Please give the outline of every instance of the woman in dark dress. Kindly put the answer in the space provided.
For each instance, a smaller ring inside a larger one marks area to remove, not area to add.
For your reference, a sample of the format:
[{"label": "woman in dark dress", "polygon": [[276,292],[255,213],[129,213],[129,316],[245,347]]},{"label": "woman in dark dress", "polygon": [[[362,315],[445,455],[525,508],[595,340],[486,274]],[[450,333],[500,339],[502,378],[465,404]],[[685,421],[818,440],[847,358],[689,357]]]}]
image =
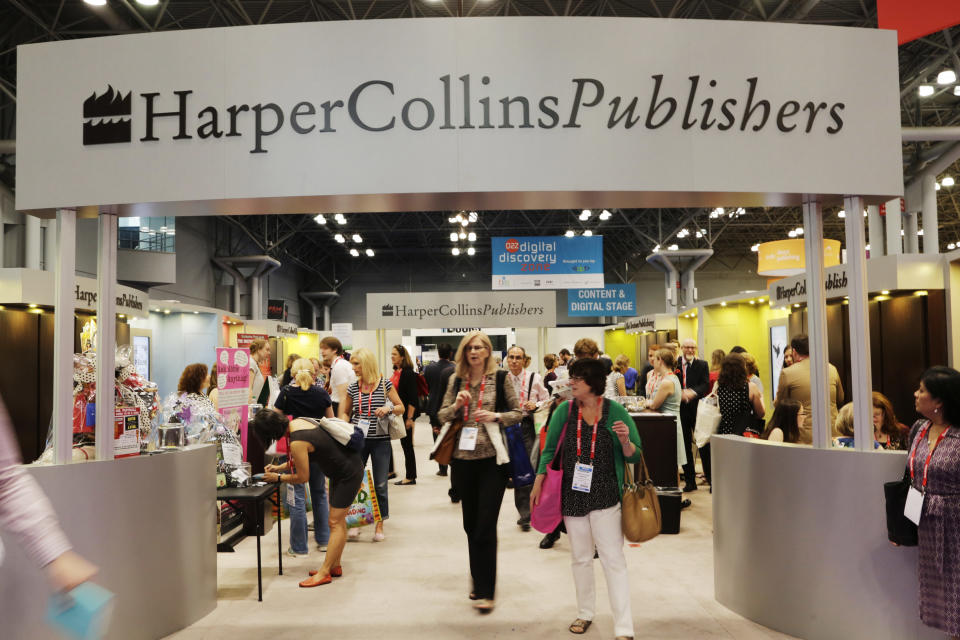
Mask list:
[{"label": "woman in dark dress", "polygon": [[531,509],[538,503],[547,469],[557,452],[561,450],[563,473],[561,503],[564,524],[570,540],[573,574],[577,597],[578,617],[568,626],[571,633],[583,635],[592,623],[596,607],[594,552],[598,554],[606,578],[617,640],[633,639],[634,634],[629,591],[629,578],[624,554],[621,515],[622,490],[627,464],[641,460],[641,443],[635,424],[623,406],[603,397],[606,376],[603,364],[593,359],[578,359],[568,368],[574,402],[561,404],[551,418],[537,477],[531,493]]},{"label": "woman in dark dress", "polygon": [[323,564],[311,577],[299,583],[301,587],[312,587],[330,583],[332,578],[342,576],[341,558],[346,539],[346,515],[358,492],[363,480],[363,466],[359,452],[340,444],[324,429],[317,426],[314,421],[300,418],[288,421],[286,417],[271,409],[264,409],[256,413],[250,427],[267,447],[284,436],[289,438],[290,459],[293,463],[293,473],[289,462],[279,465],[268,465],[265,469],[264,480],[268,482],[285,482],[300,484],[310,481],[310,463],[314,462],[329,480],[329,513],[330,538]]},{"label": "woman in dark dress", "polygon": [[908,464],[912,487],[924,494],[919,524],[919,610],[921,622],[956,637],[960,637],[960,513],[960,373],[951,368],[939,366],[925,371],[915,395],[915,408],[925,419],[916,421],[911,430]]},{"label": "woman in dark dress", "polygon": [[765,411],[761,394],[754,384],[748,381],[746,365],[742,356],[732,352],[723,358],[716,386],[721,420],[717,434],[743,435],[747,427],[757,427],[757,420],[764,417]]},{"label": "woman in dark dress", "polygon": [[418,400],[417,375],[413,367],[413,362],[408,349],[399,344],[393,347],[391,353],[391,359],[394,369],[391,383],[397,391],[404,408],[403,414],[407,433],[400,441],[405,460],[405,478],[394,483],[396,485],[405,485],[416,484],[417,472],[413,443],[414,423]]}]

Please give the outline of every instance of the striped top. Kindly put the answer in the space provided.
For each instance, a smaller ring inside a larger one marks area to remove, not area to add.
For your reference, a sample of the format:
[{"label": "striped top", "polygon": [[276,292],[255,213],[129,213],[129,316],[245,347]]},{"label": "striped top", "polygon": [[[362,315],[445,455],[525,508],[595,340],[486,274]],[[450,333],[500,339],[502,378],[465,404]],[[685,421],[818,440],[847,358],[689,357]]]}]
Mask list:
[{"label": "striped top", "polygon": [[359,380],[352,382],[345,391],[351,397],[351,423],[356,426],[360,426],[360,420],[369,420],[369,425],[365,437],[369,439],[390,439],[389,432],[386,427],[380,428],[378,419],[375,413],[377,409],[384,406],[389,400],[386,396],[393,387],[392,383],[386,379],[381,379],[383,383],[378,383],[371,393],[367,392],[360,393]]}]

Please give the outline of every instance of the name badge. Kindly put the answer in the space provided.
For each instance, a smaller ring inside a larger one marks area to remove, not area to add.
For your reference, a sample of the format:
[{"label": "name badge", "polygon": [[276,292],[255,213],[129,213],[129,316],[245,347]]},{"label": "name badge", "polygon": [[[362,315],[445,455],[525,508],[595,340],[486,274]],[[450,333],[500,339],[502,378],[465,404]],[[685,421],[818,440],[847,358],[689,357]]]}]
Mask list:
[{"label": "name badge", "polygon": [[359,418],[358,423],[359,427],[365,435],[369,432],[371,424],[371,420],[366,418]]},{"label": "name badge", "polygon": [[295,492],[294,487],[291,483],[286,485],[285,500],[286,504],[292,507],[295,507]]},{"label": "name badge", "polygon": [[459,450],[470,451],[475,450],[477,441],[479,428],[475,426],[471,427],[462,427],[459,443]]},{"label": "name badge", "polygon": [[904,515],[915,524],[919,525],[921,517],[922,507],[924,498],[924,494],[912,487],[909,490],[905,504]]},{"label": "name badge", "polygon": [[587,493],[591,491],[593,469],[593,465],[578,463],[575,466],[572,484],[572,490]]}]

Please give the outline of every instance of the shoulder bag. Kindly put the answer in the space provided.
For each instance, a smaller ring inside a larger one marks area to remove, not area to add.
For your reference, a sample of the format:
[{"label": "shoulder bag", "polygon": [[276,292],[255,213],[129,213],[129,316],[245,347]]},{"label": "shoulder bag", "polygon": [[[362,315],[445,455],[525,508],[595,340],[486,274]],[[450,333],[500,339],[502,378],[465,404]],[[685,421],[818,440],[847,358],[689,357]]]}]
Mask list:
[{"label": "shoulder bag", "polygon": [[[431,459],[442,465],[449,465],[452,459],[459,432],[463,425],[462,418],[455,418],[452,422],[448,423],[439,443],[431,454]],[[459,377],[455,377],[453,384],[454,398],[458,394],[463,380]]]},{"label": "shoulder bag", "polygon": [[641,453],[641,462],[634,464],[634,477],[632,483],[628,482],[623,486],[622,505],[622,528],[624,537],[629,541],[636,543],[648,541],[660,533],[662,524],[660,507],[656,489],[651,479],[644,459]]},{"label": "shoulder bag", "polygon": [[[909,470],[909,452],[903,477],[899,480],[884,483],[885,504],[888,539],[892,542],[901,546],[918,546],[918,526],[904,515],[905,505],[911,484]],[[922,420],[918,422],[911,431],[908,452],[913,450],[918,429],[917,425],[922,424]]]},{"label": "shoulder bag", "polygon": [[716,392],[716,388],[711,393],[698,401],[694,434],[695,443],[698,449],[704,447],[709,441],[711,436],[716,433],[719,427],[721,419]]},{"label": "shoulder bag", "polygon": [[[530,521],[531,525],[538,531],[542,533],[552,533],[562,521],[562,504],[561,506],[563,472],[562,467],[562,452],[567,426],[565,421],[552,461],[547,466],[545,479],[541,488],[541,492],[538,504],[532,506]],[[572,399],[568,404],[567,422],[569,421]]]},{"label": "shoulder bag", "polygon": [[[391,411],[386,417],[388,420],[388,430],[391,440],[401,439],[407,435],[407,431],[405,426],[405,422],[402,416],[396,414]],[[385,401],[387,400],[387,393],[385,387],[385,378],[381,377],[381,386]]]}]

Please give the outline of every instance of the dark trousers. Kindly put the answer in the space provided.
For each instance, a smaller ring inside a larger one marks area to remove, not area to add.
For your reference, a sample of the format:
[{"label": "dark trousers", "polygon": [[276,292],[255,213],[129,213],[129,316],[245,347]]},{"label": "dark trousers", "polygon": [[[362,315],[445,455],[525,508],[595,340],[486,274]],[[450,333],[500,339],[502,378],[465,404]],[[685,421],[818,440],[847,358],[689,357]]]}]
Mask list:
[{"label": "dark trousers", "polygon": [[709,443],[699,450],[704,472],[707,483],[712,485],[711,476],[711,465],[710,446]]},{"label": "dark trousers", "polygon": [[[441,428],[441,424],[435,415],[431,415],[430,417],[431,431],[433,440],[435,443],[439,436],[439,429]],[[447,469],[447,465],[437,463],[441,472],[446,473]]]},{"label": "dark trousers", "polygon": [[681,428],[684,444],[687,463],[682,466],[686,484],[696,484],[695,465],[692,452],[693,432],[696,421],[697,406],[696,399],[690,403],[681,406],[680,413]]},{"label": "dark trousers", "polygon": [[479,460],[451,460],[451,473],[453,485],[461,500],[463,527],[468,539],[470,571],[473,581],[473,591],[479,599],[493,599],[495,594],[497,559],[497,524],[499,512],[506,486],[507,472],[506,465],[497,465],[495,457]]},{"label": "dark trousers", "polygon": [[413,444],[413,429],[411,428],[406,430],[406,435],[400,441],[405,461],[405,478],[409,480],[413,480],[417,478],[417,471],[416,462]]},{"label": "dark trousers", "polygon": [[[520,487],[515,485],[514,492],[515,504],[520,517],[518,523],[519,525],[529,524],[531,515],[530,506],[530,494],[532,489],[532,485]],[[525,449],[530,454],[533,450],[536,439],[536,431],[532,421],[524,420],[521,424],[521,431]]]}]

